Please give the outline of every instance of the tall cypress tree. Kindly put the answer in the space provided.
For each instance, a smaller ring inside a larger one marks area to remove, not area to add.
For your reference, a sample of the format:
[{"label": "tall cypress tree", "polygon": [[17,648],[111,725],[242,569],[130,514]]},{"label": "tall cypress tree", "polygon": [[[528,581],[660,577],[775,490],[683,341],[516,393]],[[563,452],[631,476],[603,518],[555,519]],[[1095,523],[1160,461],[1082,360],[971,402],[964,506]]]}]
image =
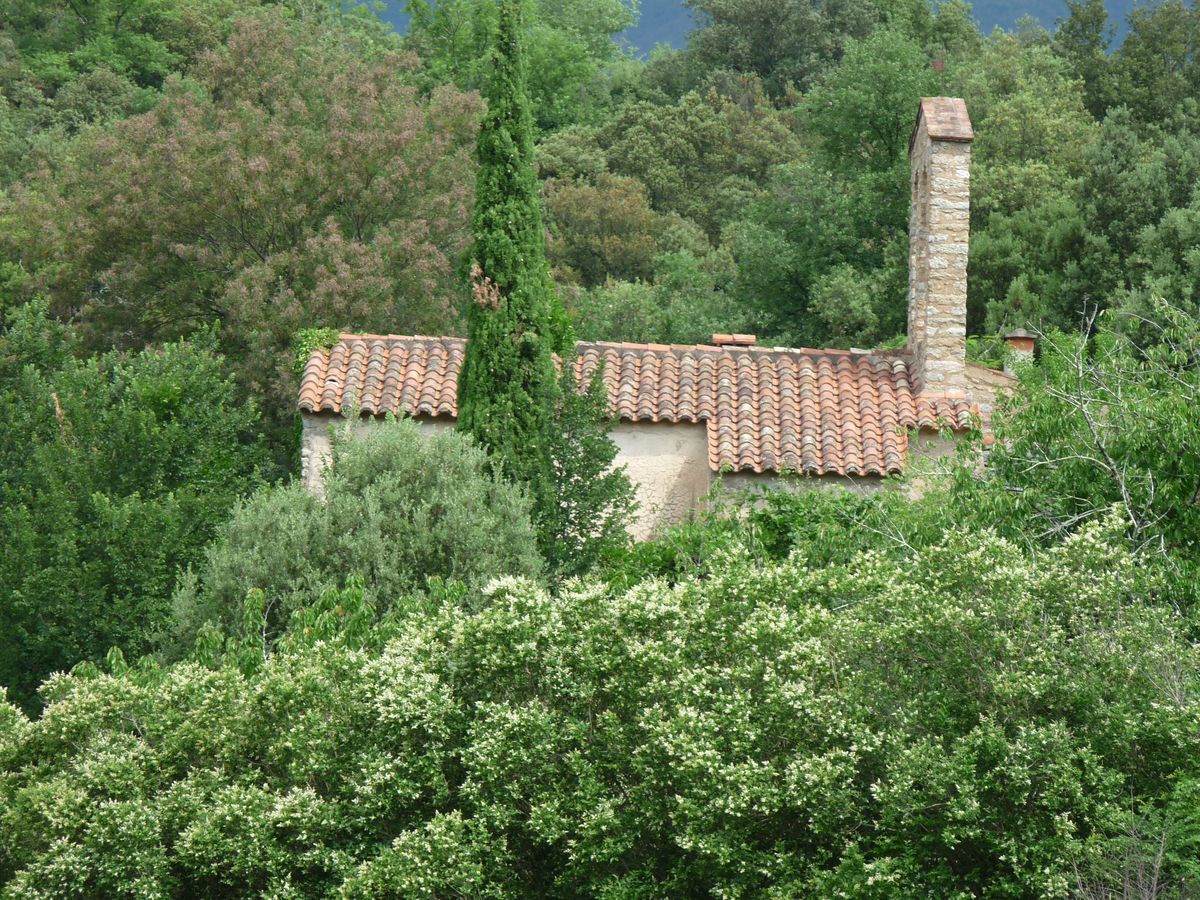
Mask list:
[{"label": "tall cypress tree", "polygon": [[[623,470],[611,470],[618,449],[608,437],[607,400],[598,380],[588,392],[578,393],[573,378],[574,337],[552,284],[547,263],[534,157],[533,128],[521,47],[523,0],[499,0],[497,33],[491,54],[491,71],[484,94],[488,108],[477,143],[478,170],[473,229],[472,301],[468,322],[468,349],[459,381],[459,428],[475,436],[505,476],[525,485],[532,495],[540,548],[554,574],[575,574],[589,566],[606,548],[626,541],[625,527],[634,507],[633,490]],[[556,374],[553,353],[564,357],[561,380]]]},{"label": "tall cypress tree", "polygon": [[553,494],[551,438],[559,392],[552,354],[565,337],[546,258],[534,159],[533,128],[521,41],[523,37],[523,0],[499,0],[497,33],[491,53],[491,71],[484,92],[488,107],[477,142],[478,173],[473,228],[472,302],[468,320],[468,349],[459,381],[459,428],[470,433],[486,448],[505,475],[530,487],[537,507],[546,510]]}]

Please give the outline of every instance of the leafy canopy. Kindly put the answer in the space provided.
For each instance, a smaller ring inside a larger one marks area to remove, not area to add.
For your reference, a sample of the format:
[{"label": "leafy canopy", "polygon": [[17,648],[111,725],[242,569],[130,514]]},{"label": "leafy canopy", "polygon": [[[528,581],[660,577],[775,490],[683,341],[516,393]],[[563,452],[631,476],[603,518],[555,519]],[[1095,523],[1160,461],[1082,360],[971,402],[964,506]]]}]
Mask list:
[{"label": "leafy canopy", "polygon": [[479,109],[477,99],[447,86],[425,97],[411,81],[414,61],[400,55],[364,56],[352,38],[335,32],[322,37],[272,11],[241,18],[224,47],[203,57],[189,80],[172,79],[154,111],[81,136],[64,166],[40,174],[0,200],[1,246],[30,272],[30,289],[44,290],[56,315],[78,316],[90,344],[132,346],[189,334],[203,322],[221,320],[221,345],[251,396],[262,403],[279,444],[291,424],[295,383],[291,354],[294,332],[317,324],[368,331],[394,331],[400,322],[419,334],[451,331],[459,321],[458,256],[467,248],[472,179],[470,153]]}]

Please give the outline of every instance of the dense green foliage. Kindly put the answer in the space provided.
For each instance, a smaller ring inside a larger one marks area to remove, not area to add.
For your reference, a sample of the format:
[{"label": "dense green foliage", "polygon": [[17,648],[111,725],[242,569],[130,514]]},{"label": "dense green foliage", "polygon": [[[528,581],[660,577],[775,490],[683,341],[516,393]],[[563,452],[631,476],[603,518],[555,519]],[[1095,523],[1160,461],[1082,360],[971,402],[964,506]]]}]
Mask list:
[{"label": "dense green foliage", "polygon": [[[716,331],[751,331],[770,344],[860,346],[895,340],[905,324],[906,139],[915,99],[923,93],[962,94],[975,124],[969,330],[990,335],[1012,327],[1074,330],[1097,307],[1145,315],[1157,296],[1184,310],[1195,309],[1193,186],[1200,174],[1195,54],[1197,11],[1174,0],[1135,11],[1126,41],[1113,50],[1102,3],[1079,0],[1052,34],[1033,26],[982,36],[962,3],[696,0],[698,26],[681,51],[660,50],[644,62],[625,55],[610,38],[636,15],[636,3],[530,0],[516,32],[527,64],[525,122],[536,139],[552,271],[580,337],[695,342]],[[180,337],[215,317],[221,321],[221,349],[263,409],[278,461],[288,460],[292,337],[299,328],[329,327],[408,333],[463,333],[470,301],[463,286],[473,179],[470,150],[480,106],[468,92],[487,85],[499,21],[495,0],[407,3],[413,26],[401,39],[372,22],[369,4],[289,0],[265,8],[216,0],[95,0],[83,5],[6,0],[0,33],[0,163],[11,188],[0,200],[0,255],[24,270],[19,298],[43,292],[57,315],[79,315],[91,350]],[[501,186],[480,184],[490,206]]]},{"label": "dense green foliage", "polygon": [[1172,581],[1172,601],[1186,608],[1200,598],[1200,424],[1195,412],[1200,401],[1200,319],[1161,304],[1156,306],[1155,342],[1141,349],[1126,334],[1131,328],[1111,314],[1100,324],[1094,341],[1054,334],[1044,344],[1039,365],[1028,369],[1007,413],[997,425],[998,444],[986,469],[995,488],[1002,487],[1012,507],[996,510],[1007,520],[1028,523],[1027,529],[1041,540],[1062,538],[1117,504],[1123,511],[1128,537],[1140,554],[1165,567]]},{"label": "dense green foliage", "polygon": [[1197,879],[1197,762],[1190,735],[1199,718],[1196,649],[1176,615],[1144,601],[1147,588],[1128,555],[1104,528],[1091,528],[1035,560],[988,532],[931,546],[900,563],[873,555],[827,570],[796,561],[761,569],[736,556],[719,561],[706,581],[650,582],[625,592],[572,586],[553,596],[520,579],[496,583],[478,613],[452,602],[405,620],[366,628],[357,592],[326,595],[270,653],[202,653],[195,663],[81,671],[45,686],[46,712],[35,722],[8,708],[0,716],[0,875],[11,898],[122,894],[136,883],[142,896],[703,896],[1065,896],[1084,882],[1119,888],[1164,849],[1158,877],[1185,896]]},{"label": "dense green foliage", "polygon": [[547,263],[533,160],[532,121],[526,86],[527,63],[521,45],[523,38],[523,0],[505,0],[499,6],[499,22],[485,94],[488,109],[478,135],[472,279],[472,300],[468,320],[468,347],[459,381],[459,428],[475,438],[495,458],[501,472],[530,488],[538,510],[548,508],[553,476],[549,445],[558,393],[552,353],[566,349],[566,338]]},{"label": "dense green foliage", "polygon": [[613,467],[619,450],[609,434],[612,423],[608,395],[599,369],[582,389],[576,384],[574,357],[565,357],[559,377],[559,402],[548,447],[553,469],[551,503],[540,512],[541,550],[552,576],[589,575],[601,556],[625,547],[630,541],[627,529],[636,506],[634,488],[622,467]]},{"label": "dense green foliage", "polygon": [[87,659],[100,660],[114,645],[133,655],[145,652],[168,625],[170,595],[181,567],[194,563],[239,496],[253,489],[263,460],[254,409],[242,400],[209,341],[182,342],[134,354],[109,353],[75,360],[69,354],[71,333],[47,318],[45,304],[36,302],[13,311],[0,337],[0,477],[0,680],[17,702],[30,703],[37,685],[51,673]]},{"label": "dense green foliage", "polygon": [[[315,601],[325,590],[341,588],[356,579],[367,602],[384,613],[433,579],[455,580],[476,588],[499,575],[537,575],[541,570],[528,500],[519,489],[489,473],[485,454],[462,435],[447,431],[428,435],[409,420],[362,426],[364,434],[338,433],[321,499],[298,484],[265,488],[238,506],[207,550],[193,577],[185,579],[175,597],[174,648],[189,649],[205,623],[214,623],[230,634],[249,628],[256,634],[272,638],[297,610]],[[247,610],[257,604],[258,618],[248,622]]]},{"label": "dense green foliage", "polygon": [[66,140],[97,126],[103,126],[152,107],[171,78],[191,68],[204,55],[226,41],[237,18],[262,6],[273,6],[307,28],[345,36],[363,51],[396,46],[397,40],[359,3],[346,14],[345,4],[331,0],[0,0],[0,187],[46,164],[57,164],[69,155]]},{"label": "dense green foliage", "polygon": [[222,347],[236,366],[239,382],[261,403],[278,443],[292,420],[296,380],[291,358],[294,332],[314,324],[386,332],[400,323],[420,333],[448,330],[457,319],[461,288],[454,268],[469,239],[470,157],[478,100],[447,86],[422,97],[411,60],[397,54],[363,55],[350,37],[320,37],[272,12],[239,19],[224,47],[202,56],[187,79],[171,78],[154,110],[81,135],[61,164],[41,171],[0,200],[0,245],[29,272],[28,289],[44,290],[56,314],[80,316],[90,345],[136,346],[188,334],[201,322],[220,320]]},{"label": "dense green foliage", "polygon": [[[528,60],[527,85],[534,124],[541,130],[553,130],[602,116],[613,104],[608,83],[613,68],[630,65],[612,38],[631,24],[637,13],[638,0],[535,0],[534,15],[523,28],[523,42]],[[502,4],[495,0],[403,0],[411,17],[405,43],[420,56],[431,84],[452,83],[464,88],[479,89],[489,81],[488,54],[495,45],[495,29]]]}]

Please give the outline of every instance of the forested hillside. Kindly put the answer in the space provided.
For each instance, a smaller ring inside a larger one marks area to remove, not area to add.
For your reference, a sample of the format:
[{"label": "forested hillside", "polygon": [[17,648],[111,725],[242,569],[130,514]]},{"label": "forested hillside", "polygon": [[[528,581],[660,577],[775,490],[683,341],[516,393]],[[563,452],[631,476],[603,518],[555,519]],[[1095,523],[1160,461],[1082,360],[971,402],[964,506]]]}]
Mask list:
[{"label": "forested hillside", "polygon": [[[0,897],[770,897],[1193,898],[1200,886],[1200,10],[1178,0],[1136,7],[1116,48],[1102,0],[1070,0],[1059,27],[986,31],[961,0],[689,0],[699,25],[679,46],[641,57],[614,41],[636,18],[628,0],[411,0],[404,35],[366,6],[331,0],[0,0],[0,835]],[[554,367],[581,340],[698,344],[717,332],[755,334],[763,346],[899,348],[907,321],[910,132],[921,96],[964,97],[973,125],[967,330],[971,359],[1003,365],[1002,333],[1023,327],[1039,339],[984,434],[977,418],[952,454],[870,490],[809,490],[800,475],[759,496],[713,496],[693,516],[639,544],[629,542],[630,486],[614,461],[606,397]],[[432,436],[407,420],[336,431],[320,497],[300,485],[296,395],[306,360],[341,332],[469,336],[457,429]]]},{"label": "forested hillside", "polygon": [[[638,13],[636,23],[617,35],[617,40],[626,41],[642,55],[649,54],[659,43],[678,50],[686,45],[688,35],[697,25],[686,0],[638,0]],[[996,27],[1013,30],[1024,17],[1030,17],[1044,28],[1054,28],[1059,19],[1066,18],[1069,12],[1065,0],[984,0],[972,4],[972,11],[985,35]],[[406,12],[407,0],[385,0],[379,15],[401,33],[407,31],[409,18]],[[1133,8],[1132,0],[1107,0],[1105,5],[1117,35],[1123,37],[1126,29],[1125,18]]]}]

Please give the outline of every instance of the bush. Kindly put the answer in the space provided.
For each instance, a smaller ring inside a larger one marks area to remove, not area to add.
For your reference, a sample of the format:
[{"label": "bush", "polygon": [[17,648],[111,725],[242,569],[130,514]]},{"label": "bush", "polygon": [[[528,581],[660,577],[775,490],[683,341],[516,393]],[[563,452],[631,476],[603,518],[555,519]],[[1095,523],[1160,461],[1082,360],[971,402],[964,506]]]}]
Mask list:
[{"label": "bush", "polygon": [[1194,813],[1200,656],[1183,623],[1166,609],[1142,603],[1141,573],[1107,523],[1035,558],[992,534],[953,538],[899,561],[868,553],[841,567],[760,566],[729,552],[704,581],[646,582],[624,593],[571,584],[555,596],[519,578],[494,583],[476,612],[454,602],[363,630],[361,591],[330,592],[299,616],[277,651],[209,655],[164,670],[148,663],[56,677],[45,687],[46,713],[36,722],[0,705],[0,876],[10,898],[93,895],[198,896],[648,896],[1064,897],[1081,884],[1113,887],[1162,853],[1161,878],[1190,897],[1199,831]]},{"label": "bush", "polygon": [[425,433],[412,421],[392,421],[338,434],[322,501],[296,485],[267,488],[239,506],[207,552],[197,577],[190,578],[176,594],[177,637],[188,647],[205,621],[213,621],[230,635],[242,630],[246,597],[253,589],[263,592],[265,631],[275,635],[294,610],[311,602],[327,588],[345,586],[350,578],[361,578],[368,600],[384,612],[432,579],[455,579],[477,588],[495,576],[513,574],[536,576],[541,570],[528,498],[517,488],[488,473],[485,454],[466,437],[455,432]]}]

